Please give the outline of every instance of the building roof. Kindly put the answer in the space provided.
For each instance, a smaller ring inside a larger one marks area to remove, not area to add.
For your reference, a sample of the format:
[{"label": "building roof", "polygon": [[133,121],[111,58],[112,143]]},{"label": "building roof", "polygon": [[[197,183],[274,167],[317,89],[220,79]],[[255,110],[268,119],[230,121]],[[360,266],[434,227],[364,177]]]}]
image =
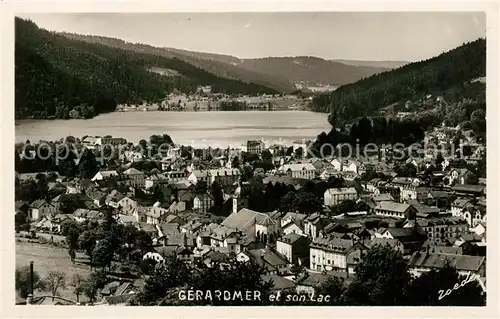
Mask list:
[{"label": "building roof", "polygon": [[297,163],[293,164],[286,164],[284,165],[279,169],[284,172],[290,171],[289,170],[293,172],[298,171],[305,171],[303,170],[309,171],[313,171],[317,169],[311,164],[309,163]]},{"label": "building roof", "polygon": [[137,294],[134,293],[128,293],[130,294],[126,294],[111,296],[107,296],[103,298],[103,302],[109,305],[112,305],[125,304],[132,298]]},{"label": "building roof", "polygon": [[310,246],[312,248],[317,248],[325,250],[341,252],[345,252],[345,251],[353,246],[353,241],[349,239],[343,239],[337,238],[333,236],[326,236],[324,237],[320,236],[313,240]]},{"label": "building roof", "polygon": [[453,201],[452,206],[458,207],[461,208],[469,208],[475,206],[467,199],[455,199],[455,201]]},{"label": "building roof", "polygon": [[411,257],[409,261],[409,267],[428,268],[443,268],[449,261],[450,266],[454,267],[458,270],[467,271],[478,271],[480,267],[484,264],[485,260],[485,256],[479,256],[461,255],[451,254],[431,253],[429,254],[421,252],[415,252]]},{"label": "building roof", "polygon": [[130,168],[123,172],[124,175],[137,175],[144,174],[143,172],[138,170],[134,168]]},{"label": "building roof", "polygon": [[118,218],[121,222],[126,223],[136,223],[137,221],[135,217],[133,216],[126,215],[122,214],[118,214]]},{"label": "building roof", "polygon": [[484,185],[464,185],[458,184],[454,186],[453,185],[452,190],[456,192],[475,193],[480,193],[486,190],[486,186]]},{"label": "building roof", "polygon": [[33,201],[30,205],[31,208],[38,208],[42,206],[47,203],[48,204],[51,206],[53,206],[52,204],[44,199],[40,199]]},{"label": "building roof", "polygon": [[288,234],[283,236],[279,239],[277,240],[291,245],[300,240],[304,240],[304,237],[308,242],[308,237],[295,233],[290,233]]},{"label": "building roof", "polygon": [[280,276],[273,274],[271,275],[262,275],[261,277],[264,282],[271,283],[273,284],[272,290],[284,290],[295,289],[296,286],[294,282],[290,280]]},{"label": "building roof", "polygon": [[394,199],[392,195],[387,193],[383,193],[373,197],[372,199],[374,202],[389,201],[394,201]]},{"label": "building roof", "polygon": [[[246,208],[243,208],[237,212],[233,213],[226,218],[221,224],[221,225],[238,230],[245,232],[255,224],[264,224],[268,222],[276,223],[276,221],[270,218],[267,214],[254,211]],[[246,234],[252,236],[255,234]]]},{"label": "building roof", "polygon": [[375,208],[377,210],[381,210],[395,212],[405,213],[411,206],[411,205],[404,203],[390,202],[386,201],[382,201],[377,204]]},{"label": "building roof", "polygon": [[397,248],[401,245],[402,247],[402,243],[397,239],[381,238],[373,238],[372,240],[366,243],[366,244],[368,247],[379,246],[385,246],[387,245],[393,248]]},{"label": "building roof", "polygon": [[344,194],[357,194],[357,192],[355,188],[354,187],[350,187],[348,188],[331,188],[326,190],[325,194],[327,193],[331,195]]}]

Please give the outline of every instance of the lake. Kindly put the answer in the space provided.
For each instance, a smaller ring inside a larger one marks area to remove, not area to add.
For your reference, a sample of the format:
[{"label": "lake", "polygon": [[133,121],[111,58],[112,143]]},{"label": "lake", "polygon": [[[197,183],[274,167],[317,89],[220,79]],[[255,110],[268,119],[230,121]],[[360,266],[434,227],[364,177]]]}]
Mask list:
[{"label": "lake", "polygon": [[92,119],[84,120],[16,120],[15,133],[16,142],[24,142],[28,139],[33,142],[41,140],[55,141],[67,136],[82,137],[86,135],[91,135],[121,137],[135,143],[142,139],[148,140],[152,134],[169,134],[176,144],[191,145],[197,147],[208,146],[225,148],[229,146],[237,147],[249,140],[257,139],[272,143],[278,142],[289,144],[298,139],[313,139],[323,131],[328,132],[332,128],[327,120],[327,114],[304,111],[243,111],[229,112],[218,111],[214,112],[116,112],[100,115]]}]

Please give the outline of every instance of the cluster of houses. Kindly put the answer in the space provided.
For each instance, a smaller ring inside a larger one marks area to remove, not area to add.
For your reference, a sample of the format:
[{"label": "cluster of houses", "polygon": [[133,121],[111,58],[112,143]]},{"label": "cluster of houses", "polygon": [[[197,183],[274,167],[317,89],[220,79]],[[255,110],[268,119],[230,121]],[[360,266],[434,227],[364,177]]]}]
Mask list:
[{"label": "cluster of houses", "polygon": [[[241,191],[241,171],[231,166],[231,159],[221,160],[218,168],[201,169],[192,163],[181,168],[175,165],[176,157],[170,159],[168,170],[144,172],[126,165],[124,171],[100,170],[92,179],[66,181],[63,176],[48,184],[50,189],[61,188],[64,193],[52,199],[40,199],[30,203],[16,202],[16,211],[27,210],[32,227],[38,231],[59,232],[61,223],[69,219],[78,221],[103,219],[102,206],[113,207],[117,223],[133,225],[147,232],[153,238],[154,248],[142,258],[161,262],[169,256],[176,256],[189,264],[199,260],[211,266],[212,262],[224,263],[233,257],[242,262],[251,260],[266,268],[265,278],[273,281],[275,291],[312,291],[330,276],[341,277],[347,285],[356,277],[356,266],[369,248],[379,245],[387,245],[404,256],[413,275],[417,276],[433,269],[440,269],[450,261],[460,273],[476,274],[484,287],[486,259],[486,185],[469,185],[466,176],[474,173],[462,168],[446,167],[432,176],[448,177],[451,183],[441,183],[439,188],[426,187],[426,176],[411,177],[397,176],[391,163],[375,159],[360,160],[324,159],[295,159],[291,156],[276,158],[276,168],[263,174],[265,184],[281,182],[299,189],[308,181],[324,181],[333,176],[352,182],[368,171],[384,173],[389,179],[374,178],[361,184],[362,188],[348,187],[326,189],[322,199],[323,209],[310,215],[285,211],[259,212],[248,209],[248,200]],[[224,200],[232,205],[231,214],[218,223],[209,212],[214,203],[211,193],[197,194],[194,189],[202,180],[209,186],[216,181],[224,187]],[[156,185],[172,185],[175,191],[168,206],[156,201],[151,207],[143,204],[134,196],[137,189],[147,192]],[[347,200],[366,203],[367,210],[348,212],[333,217],[329,210]],[[60,211],[64,197],[77,197],[84,205],[70,214],[64,214]],[[260,141],[248,141],[245,152],[257,154],[268,148]],[[107,186],[110,179],[119,180],[120,190]],[[425,163],[409,161],[420,170],[425,169]],[[294,148],[307,146],[308,142],[296,141]],[[29,174],[17,174],[20,180],[34,177]],[[87,140],[94,145],[100,142]]]}]

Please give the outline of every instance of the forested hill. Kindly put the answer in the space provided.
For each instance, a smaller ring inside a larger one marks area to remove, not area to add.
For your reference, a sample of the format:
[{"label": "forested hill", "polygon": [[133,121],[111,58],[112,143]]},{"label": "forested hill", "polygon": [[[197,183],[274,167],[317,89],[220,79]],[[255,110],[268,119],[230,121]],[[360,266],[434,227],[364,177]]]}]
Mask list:
[{"label": "forested hill", "polygon": [[[417,100],[428,94],[445,95],[452,91],[454,96],[460,96],[460,92],[468,90],[466,83],[473,79],[486,76],[486,39],[479,39],[473,42],[467,43],[457,48],[425,61],[411,63],[395,70],[374,75],[351,84],[342,86],[333,92],[314,98],[311,106],[314,111],[335,113],[335,117],[348,120],[364,116],[372,116],[382,108],[391,105],[397,108],[405,105],[406,101]],[[333,116],[329,116],[332,124]]]},{"label": "forested hill", "polygon": [[93,36],[68,33],[62,33],[60,34],[70,39],[105,45],[110,47],[142,53],[152,54],[168,58],[176,58],[220,77],[258,84],[267,87],[271,88],[280,92],[289,93],[294,91],[295,87],[288,78],[277,75],[257,72],[253,70],[249,70],[240,66],[241,60],[236,57],[225,55],[198,52],[169,48],[155,47],[150,45],[138,43],[132,43],[124,41],[120,39],[100,36]]},{"label": "forested hill", "polygon": [[[117,104],[126,103],[156,102],[175,89],[184,92],[194,92],[198,85],[211,85],[214,92],[250,94],[271,93],[279,92],[261,85],[223,78],[175,58],[167,58],[151,54],[135,52],[69,39],[61,35],[38,28],[33,22],[15,18],[15,107],[17,119],[30,117],[41,118],[68,118],[70,109],[76,108],[83,117],[91,117],[97,114],[115,110]],[[175,71],[173,76],[165,76],[148,71],[151,66]]]}]

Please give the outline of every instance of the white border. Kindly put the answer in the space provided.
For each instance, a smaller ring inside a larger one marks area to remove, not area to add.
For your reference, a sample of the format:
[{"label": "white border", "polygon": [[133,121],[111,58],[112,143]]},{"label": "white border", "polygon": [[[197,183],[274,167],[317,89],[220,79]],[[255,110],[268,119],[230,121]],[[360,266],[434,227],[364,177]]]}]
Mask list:
[{"label": "white border", "polygon": [[[447,317],[462,318],[476,317],[485,318],[496,318],[500,316],[498,286],[499,281],[498,270],[498,212],[500,208],[494,198],[499,189],[495,160],[499,158],[498,153],[500,139],[496,138],[498,118],[499,56],[498,26],[499,6],[496,2],[466,1],[458,2],[402,1],[389,3],[369,1],[272,1],[255,0],[251,1],[189,1],[185,0],[156,2],[151,1],[123,2],[116,1],[108,2],[91,1],[83,2],[70,1],[60,2],[25,1],[21,2],[13,0],[0,3],[0,15],[2,47],[0,77],[1,89],[0,94],[2,98],[0,123],[1,131],[0,145],[3,150],[0,163],[1,184],[0,199],[2,206],[2,270],[1,275],[2,317],[8,318],[31,317],[42,318],[137,317],[203,317],[231,318],[238,317],[281,318],[328,317],[363,318],[367,317],[396,318],[443,318]],[[487,306],[479,308],[459,307],[448,308],[442,307],[302,307],[232,307],[100,307],[46,306],[40,307],[14,306],[15,294],[14,288],[15,250],[13,220],[14,188],[13,190],[14,168],[11,149],[14,142],[14,55],[13,51],[14,27],[14,15],[22,13],[64,12],[253,12],[276,11],[465,11],[482,11],[487,13],[487,131],[488,135],[487,146],[488,177],[487,186],[489,195],[487,201],[489,214],[488,219],[487,281],[488,285]]]}]

